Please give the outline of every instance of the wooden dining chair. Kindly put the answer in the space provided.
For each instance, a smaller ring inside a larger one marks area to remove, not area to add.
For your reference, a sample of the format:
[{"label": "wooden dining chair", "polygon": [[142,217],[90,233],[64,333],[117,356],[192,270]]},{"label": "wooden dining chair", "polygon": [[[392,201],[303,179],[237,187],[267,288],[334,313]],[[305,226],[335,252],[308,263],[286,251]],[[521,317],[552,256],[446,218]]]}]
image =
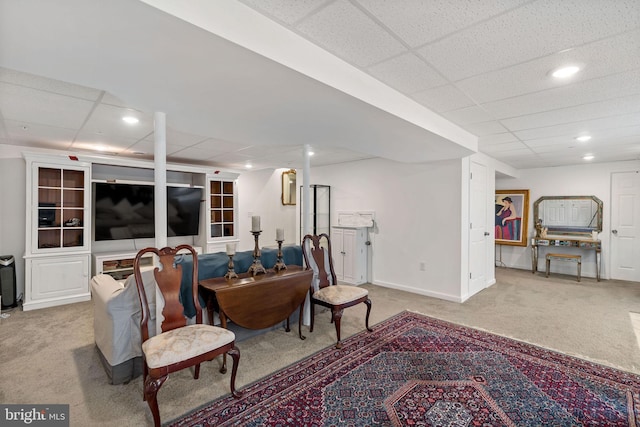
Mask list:
[{"label": "wooden dining chair", "polygon": [[[179,245],[174,248],[166,247],[161,249],[147,248],[139,251],[134,260],[134,272],[142,311],[141,324],[143,362],[144,398],[151,409],[155,426],[161,426],[157,397],[157,393],[169,374],[190,367],[195,367],[194,378],[198,380],[201,362],[213,360],[219,355],[228,354],[233,358],[233,364],[230,382],[231,392],[234,397],[240,397],[241,393],[235,391],[235,381],[240,357],[240,353],[235,344],[235,336],[233,332],[221,327],[203,324],[202,311],[198,296],[197,254],[190,245]],[[148,253],[153,253],[159,257],[159,266],[154,269],[157,286],[164,299],[164,307],[162,311],[163,320],[160,334],[149,336],[148,322],[150,317],[149,306],[141,273],[141,258]],[[176,265],[174,261],[176,254],[182,250],[186,250],[192,254],[192,289],[193,303],[196,309],[195,324],[187,324],[187,319],[183,313],[184,309],[180,299],[180,288],[182,277],[182,265]],[[226,373],[226,368],[224,363],[219,372]]]},{"label": "wooden dining chair", "polygon": [[[341,320],[344,309],[361,303],[365,303],[367,307],[365,323],[366,329],[371,332],[373,331],[369,326],[369,319],[371,308],[371,301],[368,295],[368,290],[355,286],[338,284],[333,265],[330,237],[325,233],[318,235],[305,235],[302,242],[303,254],[306,266],[314,271],[310,292],[310,333],[314,330],[315,304],[330,308],[332,313],[331,321],[335,326],[337,337],[336,348],[340,349],[342,345],[341,340]],[[322,238],[326,243],[326,247],[321,244]]]}]

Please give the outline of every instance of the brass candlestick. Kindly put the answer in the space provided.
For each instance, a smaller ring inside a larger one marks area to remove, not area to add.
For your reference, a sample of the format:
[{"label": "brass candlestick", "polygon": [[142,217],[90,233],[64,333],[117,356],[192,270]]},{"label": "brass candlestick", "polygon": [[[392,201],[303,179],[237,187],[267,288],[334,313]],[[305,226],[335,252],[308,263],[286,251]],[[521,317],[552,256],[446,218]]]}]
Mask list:
[{"label": "brass candlestick", "polygon": [[226,280],[230,280],[238,277],[238,276],[235,271],[234,268],[233,258],[234,254],[228,254],[229,257],[228,270],[224,277]]},{"label": "brass candlestick", "polygon": [[287,269],[287,267],[284,262],[283,260],[282,247],[283,240],[277,240],[278,246],[277,262],[275,263],[274,267],[274,271],[278,272],[278,271]]},{"label": "brass candlestick", "polygon": [[249,267],[248,272],[250,275],[255,276],[259,274],[265,274],[266,272],[265,268],[262,266],[260,258],[261,254],[259,247],[259,236],[261,233],[261,231],[250,231],[254,236],[255,241],[255,245],[253,255],[254,259],[252,265]]}]

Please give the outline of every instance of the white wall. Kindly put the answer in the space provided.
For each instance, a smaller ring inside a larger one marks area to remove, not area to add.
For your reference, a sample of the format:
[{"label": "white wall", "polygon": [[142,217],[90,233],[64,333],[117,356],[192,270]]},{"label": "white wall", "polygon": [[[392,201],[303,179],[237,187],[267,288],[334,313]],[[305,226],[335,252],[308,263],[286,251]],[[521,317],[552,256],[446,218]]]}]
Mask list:
[{"label": "white wall", "polygon": [[[24,300],[24,261],[26,216],[25,212],[26,200],[26,170],[25,162],[22,158],[0,152],[0,255],[13,255],[16,261],[17,297],[21,295]],[[3,159],[3,155],[8,156]]]},{"label": "white wall", "polygon": [[[602,278],[609,279],[610,241],[611,173],[616,172],[640,170],[640,161],[634,161],[545,168],[527,169],[519,170],[519,178],[504,178],[496,180],[496,189],[529,189],[530,193],[528,231],[529,237],[535,236],[533,225],[533,203],[541,196],[594,195],[603,201],[603,232],[599,235],[602,242],[602,265],[601,272]],[[524,269],[531,269],[531,246],[523,247],[502,246],[502,262],[508,267]],[[589,277],[596,277],[595,259],[593,255],[585,253],[582,260],[582,275]],[[567,263],[556,263],[551,270],[569,274],[575,274],[575,265]],[[538,268],[544,268],[541,261]],[[499,247],[496,251],[499,258]]]},{"label": "white wall", "polygon": [[249,171],[241,173],[238,179],[239,229],[237,233],[240,239],[237,250],[252,250],[255,244],[253,235],[251,233],[251,216],[256,215],[261,216],[261,223],[262,233],[259,240],[260,247],[277,247],[276,239],[276,228],[283,228],[285,233],[284,245],[293,244],[299,244],[296,238],[296,205],[282,205],[281,198],[281,176],[282,172],[290,169],[266,169],[257,171]]},{"label": "white wall", "polygon": [[[374,159],[322,167],[311,167],[310,179],[312,184],[331,185],[331,207],[332,225],[336,225],[337,211],[375,211],[376,225],[370,233],[372,266],[370,281],[375,284],[456,301],[460,300],[461,290],[461,196],[462,165],[460,160],[445,161],[420,165],[406,164],[380,159]],[[420,271],[420,262],[426,263],[426,271]]]}]

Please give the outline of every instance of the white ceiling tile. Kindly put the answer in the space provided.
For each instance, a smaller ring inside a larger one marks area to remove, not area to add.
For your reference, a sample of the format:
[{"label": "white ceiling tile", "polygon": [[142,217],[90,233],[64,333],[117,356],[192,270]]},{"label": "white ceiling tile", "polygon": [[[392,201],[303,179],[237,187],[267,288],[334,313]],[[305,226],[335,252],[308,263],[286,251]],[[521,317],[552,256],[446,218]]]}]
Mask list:
[{"label": "white ceiling tile", "polygon": [[501,121],[506,127],[513,131],[528,129],[539,127],[552,126],[560,124],[581,121],[588,119],[596,119],[611,116],[640,112],[640,95],[633,95],[627,97],[587,104],[555,110],[506,119]]},{"label": "white ceiling tile", "polygon": [[563,108],[596,102],[640,93],[640,69],[593,79],[542,91],[503,100],[485,103],[481,105],[496,118],[501,119]]},{"label": "white ceiling tile", "polygon": [[52,126],[43,125],[35,123],[28,123],[10,120],[5,121],[8,138],[13,141],[22,143],[29,142],[33,143],[40,142],[52,141],[63,146],[71,144],[75,135],[75,130],[71,129],[63,128]]},{"label": "white ceiling tile", "polygon": [[[154,141],[145,139],[135,143],[128,148],[128,151],[133,152],[143,153],[151,155],[155,154],[154,153]],[[175,144],[167,140],[166,149],[167,155],[172,155],[177,152],[187,147],[188,146]]]},{"label": "white ceiling tile", "polygon": [[466,96],[466,95],[453,85],[446,85],[416,93],[411,96],[414,100],[438,113],[455,110],[474,105],[474,102]]},{"label": "white ceiling tile", "polygon": [[500,122],[496,121],[489,121],[485,122],[479,123],[474,123],[468,124],[463,126],[463,128],[475,135],[479,137],[494,134],[499,134],[507,132],[507,130]]},{"label": "white ceiling tile", "polygon": [[607,117],[591,120],[582,120],[570,123],[564,123],[559,125],[527,129],[513,132],[516,136],[523,140],[527,140],[557,136],[578,136],[585,133],[591,133],[596,131],[633,126],[637,125],[638,121],[638,114],[623,114],[616,116]]},{"label": "white ceiling tile", "polygon": [[404,46],[370,18],[346,0],[338,0],[300,22],[296,27],[300,33],[339,57],[346,58],[351,62],[361,67],[365,67],[396,55],[407,50]]},{"label": "white ceiling tile", "polygon": [[40,76],[0,67],[0,82],[10,83],[15,85],[63,95],[92,101],[96,101],[100,96],[103,91],[87,87],[51,79]]},{"label": "white ceiling tile", "polygon": [[[205,141],[210,138],[200,135],[191,134],[186,132],[181,132],[167,126],[166,133],[166,140],[168,145],[171,144],[171,145],[187,147]],[[154,142],[155,138],[154,133],[148,135],[145,139],[147,141]]]},{"label": "white ceiling tile", "polygon": [[287,24],[293,24],[307,15],[314,10],[327,3],[327,0],[298,0],[294,1],[288,0],[239,0],[244,4]]},{"label": "white ceiling tile", "polygon": [[627,31],[636,29],[640,20],[640,3],[636,0],[597,1],[591,0],[538,0],[489,20],[468,28],[424,47],[418,51],[431,65],[454,81],[517,64]]},{"label": "white ceiling tile", "polygon": [[511,133],[501,133],[499,134],[494,134],[482,136],[478,138],[478,143],[480,147],[485,146],[497,144],[503,144],[509,142],[513,142],[520,141]]},{"label": "white ceiling tile", "polygon": [[[640,67],[640,30],[636,30],[547,56],[459,81],[455,84],[476,101],[481,103],[513,97],[533,92],[576,84],[592,79],[614,75],[629,70],[634,70],[637,74]],[[550,71],[567,64],[581,65],[582,69],[576,76],[569,81],[559,81],[550,76]]]},{"label": "white ceiling tile", "polygon": [[[100,104],[95,109],[93,113],[84,126],[80,134],[83,138],[87,138],[92,134],[99,135],[105,138],[124,138],[138,140],[143,138],[150,134],[154,130],[153,118],[151,115],[138,111],[106,104]],[[140,119],[137,124],[131,125],[124,122],[122,118],[128,115],[132,115]]]},{"label": "white ceiling tile", "polygon": [[224,154],[235,152],[239,148],[237,144],[227,142],[213,139],[209,139],[202,142],[185,148],[173,153],[173,155],[185,158],[200,159],[209,159]]},{"label": "white ceiling tile", "polygon": [[495,119],[492,116],[479,106],[471,106],[459,109],[441,113],[444,117],[452,121],[461,125],[465,125],[475,123],[485,122]]},{"label": "white ceiling tile", "polygon": [[521,142],[517,141],[518,142],[511,142],[499,144],[483,145],[481,148],[482,152],[492,155],[496,153],[508,151],[525,150],[529,148]]},{"label": "white ceiling tile", "polygon": [[398,1],[372,0],[356,0],[392,31],[406,41],[410,46],[415,47],[434,40],[500,13],[524,3],[529,0],[462,1],[440,0],[412,1],[409,8],[406,2]]},{"label": "white ceiling tile", "polygon": [[377,64],[369,68],[368,72],[383,82],[405,94],[409,94],[437,86],[446,84],[446,80],[423,61],[414,54],[409,52]]},{"label": "white ceiling tile", "polygon": [[75,129],[79,128],[93,107],[93,102],[77,98],[6,83],[0,82],[0,110],[5,120],[11,120],[33,123],[36,116],[39,124],[58,127]]}]

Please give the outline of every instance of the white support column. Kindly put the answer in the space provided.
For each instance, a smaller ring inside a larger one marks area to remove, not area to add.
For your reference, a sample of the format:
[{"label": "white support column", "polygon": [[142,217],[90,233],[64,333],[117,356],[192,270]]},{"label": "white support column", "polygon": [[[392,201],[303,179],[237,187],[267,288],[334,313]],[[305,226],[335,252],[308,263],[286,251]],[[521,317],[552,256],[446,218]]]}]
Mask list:
[{"label": "white support column", "polygon": [[154,180],[155,184],[154,188],[155,246],[161,248],[167,246],[167,205],[166,194],[167,190],[166,167],[166,114],[162,112],[154,112]]},{"label": "white support column", "polygon": [[[309,144],[305,144],[303,151],[303,182],[302,197],[303,203],[301,208],[302,210],[302,224],[303,236],[311,233],[310,214],[310,152],[311,148]],[[309,295],[307,295],[304,308],[303,323],[305,325],[310,325],[310,304]]]},{"label": "white support column", "polygon": [[[154,115],[154,212],[155,224],[155,244],[156,248],[162,248],[167,246],[167,210],[166,189],[167,185],[166,174],[166,114],[162,112],[155,112]],[[161,326],[164,319],[162,312],[164,305],[164,301],[162,295],[156,286],[156,331],[161,331]]]},{"label": "white support column", "polygon": [[303,151],[303,194],[302,201],[303,199],[302,214],[302,224],[303,236],[311,233],[310,214],[310,154],[311,146],[305,143]]}]

